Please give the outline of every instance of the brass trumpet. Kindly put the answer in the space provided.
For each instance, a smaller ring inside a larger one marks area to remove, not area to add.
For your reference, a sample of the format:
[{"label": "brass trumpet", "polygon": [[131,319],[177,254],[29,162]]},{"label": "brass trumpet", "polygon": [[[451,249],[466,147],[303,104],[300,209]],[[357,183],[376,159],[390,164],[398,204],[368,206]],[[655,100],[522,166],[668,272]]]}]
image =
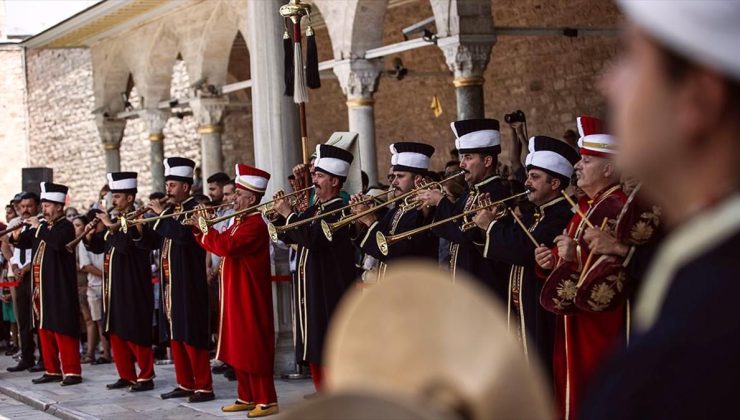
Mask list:
[{"label": "brass trumpet", "polygon": [[[273,198],[273,200],[246,208],[230,214],[210,219],[206,219],[201,216],[198,220],[198,226],[203,234],[207,233],[210,226],[233,217],[259,210],[266,218],[270,213],[274,212],[274,202],[278,200]],[[301,193],[306,192],[314,188],[314,185],[295,191],[289,194],[284,195],[281,199],[290,197],[290,203],[293,207],[297,202],[296,196]]]},{"label": "brass trumpet", "polygon": [[317,220],[323,219],[324,217],[344,211],[350,207],[367,203],[385,195],[389,194],[395,191],[395,189],[391,189],[384,192],[367,198],[359,202],[352,205],[348,205],[302,220],[283,226],[276,227],[273,223],[268,223],[267,227],[270,238],[274,242],[278,242],[278,235],[284,231],[299,227]]},{"label": "brass trumpet", "polygon": [[[442,184],[466,172],[460,171],[440,181],[422,183],[412,190],[369,209],[359,213],[344,217],[333,223],[329,223],[322,219],[321,224],[322,230],[327,239],[331,241],[333,237],[333,233],[339,229],[352,223],[359,219],[391,204],[398,201],[404,201],[401,205],[405,211],[411,208],[417,207],[422,203],[414,196],[421,190],[433,188],[441,189]],[[351,207],[351,205],[345,207]]]},{"label": "brass trumpet", "polygon": [[[431,223],[408,231],[393,235],[387,236],[379,231],[376,234],[376,242],[381,253],[387,256],[389,251],[389,247],[393,244],[403,240],[408,239],[420,233],[424,232],[441,225],[467,216],[492,207],[498,206],[508,201],[527,195],[530,191],[528,190],[500,200],[485,204],[473,209],[468,210],[456,215],[440,220]],[[496,219],[503,217],[506,213],[506,209],[496,214]]]},{"label": "brass trumpet", "polygon": [[[201,208],[196,208],[179,212],[155,216],[147,218],[130,220],[124,217],[120,217],[119,220],[121,226],[121,230],[125,233],[127,233],[128,227],[131,226],[147,223],[159,220],[173,217],[177,217],[199,211],[206,210],[213,210],[233,206],[233,203],[225,203],[214,207],[210,207],[205,209]],[[139,209],[141,210],[145,208]]]}]

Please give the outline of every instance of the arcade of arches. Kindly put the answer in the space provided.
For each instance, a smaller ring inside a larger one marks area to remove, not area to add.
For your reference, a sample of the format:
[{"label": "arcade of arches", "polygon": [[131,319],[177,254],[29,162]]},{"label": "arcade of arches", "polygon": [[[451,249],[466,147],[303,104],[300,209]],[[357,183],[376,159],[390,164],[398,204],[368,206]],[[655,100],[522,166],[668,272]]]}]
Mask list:
[{"label": "arcade of arches", "polygon": [[[283,96],[282,20],[277,11],[283,0],[109,0],[25,41],[27,166],[53,166],[56,181],[69,185],[73,205],[87,207],[105,181],[106,170],[138,170],[141,194],[162,188],[162,156],[182,155],[198,161],[204,177],[219,170],[233,175],[234,162],[253,163],[273,173],[272,191],[280,187],[300,154],[296,111],[291,99]],[[604,104],[598,92],[598,77],[617,50],[614,36],[496,36],[494,28],[535,26],[613,28],[621,17],[610,0],[547,1],[529,0],[314,0],[313,25],[316,31],[320,62],[332,62],[331,69],[322,71],[322,88],[309,92],[308,117],[309,137],[312,143],[325,141],[333,131],[358,131],[363,169],[377,180],[389,163],[388,144],[400,140],[422,140],[436,145],[433,167],[441,170],[453,144],[449,123],[461,117],[490,117],[502,120],[504,114],[520,108],[528,115],[529,133],[560,137],[565,130],[574,128],[575,117],[581,114],[604,115]],[[366,59],[366,51],[403,41],[402,29],[431,16],[438,42],[418,49],[395,52],[383,58]],[[220,94],[207,86],[219,87],[251,79],[251,88]],[[437,118],[430,106],[436,97],[443,112]],[[394,66],[400,63],[408,71],[400,78]],[[502,130],[505,143],[509,138],[508,130]]]}]

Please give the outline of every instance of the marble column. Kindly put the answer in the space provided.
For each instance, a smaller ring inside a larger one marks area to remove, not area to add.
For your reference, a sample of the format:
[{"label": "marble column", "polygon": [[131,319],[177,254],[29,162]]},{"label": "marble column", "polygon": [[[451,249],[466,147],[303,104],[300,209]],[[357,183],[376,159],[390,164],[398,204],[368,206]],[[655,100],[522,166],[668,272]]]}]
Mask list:
[{"label": "marble column", "polygon": [[359,133],[359,148],[361,156],[361,167],[368,175],[371,186],[378,183],[377,155],[375,142],[374,93],[377,89],[383,64],[381,60],[350,59],[339,62],[333,69],[347,98],[349,126],[349,131]]},{"label": "marble column", "polygon": [[[251,96],[255,165],[260,168],[269,172],[272,176],[265,195],[270,198],[277,189],[288,189],[287,178],[291,173],[293,166],[302,160],[298,112],[292,98],[284,96],[284,71],[282,39],[283,31],[283,21],[277,10],[286,2],[282,0],[263,0],[247,2],[247,21],[244,26],[250,54],[250,65],[252,85]],[[309,127],[311,123],[310,113],[308,117]]]},{"label": "marble column", "polygon": [[105,154],[106,172],[116,172],[120,171],[120,144],[122,139],[125,126],[125,120],[119,119],[106,118],[101,115],[95,119],[101,138]]},{"label": "marble column", "polygon": [[456,89],[457,109],[457,116],[458,120],[478,118],[483,118],[485,114],[484,96],[483,87],[484,81],[483,74],[489,62],[492,47],[496,38],[492,35],[457,35],[438,39],[438,46],[442,49],[448,66],[454,75],[453,83]]},{"label": "marble column", "polygon": [[148,138],[150,142],[150,169],[152,176],[152,192],[165,192],[164,169],[164,138],[163,129],[169,117],[169,112],[155,109],[142,110],[139,115],[143,120],[148,133]]},{"label": "marble column", "polygon": [[188,102],[199,125],[198,129],[201,139],[201,160],[202,176],[204,180],[215,173],[223,171],[222,133],[223,129],[222,121],[226,107],[228,103],[228,97],[216,97],[202,96]]},{"label": "marble column", "polygon": [[[286,179],[291,173],[293,166],[302,160],[300,131],[297,106],[293,102],[292,98],[284,96],[284,70],[282,41],[283,21],[278,12],[286,0],[262,0],[247,2],[247,17],[245,25],[240,25],[244,30],[250,53],[250,67],[252,84],[251,95],[255,166],[272,174],[265,196],[270,197],[279,189],[290,190]],[[292,307],[290,295],[290,288],[273,283],[274,297],[274,313],[276,336],[275,372],[293,372],[295,368],[292,323],[280,321],[292,319]],[[279,258],[273,257],[273,265]],[[275,248],[276,253],[285,252]],[[307,115],[310,127],[311,116]]]}]

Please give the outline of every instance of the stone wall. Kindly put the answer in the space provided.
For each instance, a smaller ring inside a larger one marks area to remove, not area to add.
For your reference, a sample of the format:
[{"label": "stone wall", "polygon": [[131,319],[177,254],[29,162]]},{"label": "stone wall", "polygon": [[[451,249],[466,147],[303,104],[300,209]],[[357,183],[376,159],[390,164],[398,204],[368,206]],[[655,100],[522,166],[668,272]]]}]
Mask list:
[{"label": "stone wall", "polygon": [[54,181],[70,186],[71,204],[78,207],[95,199],[101,185],[105,182],[104,155],[92,113],[93,105],[92,70],[89,51],[84,49],[27,51],[27,60],[30,166],[50,166],[54,171]]},{"label": "stone wall", "polygon": [[[21,168],[28,165],[27,140],[26,85],[25,81],[24,54],[22,48],[14,45],[0,45],[0,104],[0,149],[3,157],[2,170],[0,174],[0,202],[7,203],[13,195],[21,190]],[[2,217],[4,221],[4,212]]]},{"label": "stone wall", "polygon": [[[617,39],[612,37],[552,37],[500,36],[492,51],[492,57],[485,74],[484,92],[486,116],[503,121],[504,114],[521,108],[527,116],[529,135],[540,134],[560,137],[568,129],[576,129],[575,118],[582,114],[604,116],[605,104],[597,89],[597,82],[607,63],[616,52]],[[431,165],[439,171],[450,157],[449,150],[455,145],[449,123],[456,119],[456,101],[452,75],[439,48],[432,45],[385,58],[385,68],[390,70],[396,57],[401,59],[409,74],[400,81],[387,74],[382,76],[375,98],[376,138],[379,174],[383,174],[390,163],[389,144],[400,140],[429,142],[437,148]],[[618,24],[619,14],[612,2],[607,0],[585,0],[544,2],[536,0],[496,0],[491,3],[496,26],[541,27],[588,26],[597,27],[613,27]],[[332,131],[346,130],[348,126],[345,99],[336,80],[324,80],[320,91],[311,91],[311,102],[309,106],[309,131],[313,141],[326,139]],[[425,0],[402,5],[386,13],[384,27],[384,45],[404,41],[400,29],[433,15],[431,7]],[[321,60],[330,59],[331,51],[326,29],[318,31]],[[440,117],[435,117],[430,106],[435,95],[440,101],[444,112]],[[505,139],[510,138],[510,132],[504,126],[501,131]]]},{"label": "stone wall", "polygon": [[[53,167],[56,181],[70,186],[71,205],[87,209],[106,181],[104,155],[93,116],[94,102],[92,87],[92,73],[89,51],[81,49],[31,51],[28,58],[28,75],[29,97],[31,165]],[[138,119],[129,119],[126,124],[120,148],[121,170],[139,172],[139,196],[145,197],[152,192],[149,154],[150,144],[144,122]],[[235,161],[253,162],[251,123],[247,109],[230,110],[225,118],[223,149],[225,169],[232,176]],[[201,154],[197,125],[187,106],[173,110],[187,115],[170,117],[164,129],[165,156],[184,156],[199,162]],[[178,60],[173,67],[171,97],[180,99],[192,96],[191,82],[183,62]],[[130,101],[136,109],[140,99],[134,86],[130,94]],[[234,100],[245,101],[249,97],[235,95]]]},{"label": "stone wall", "polygon": [[[616,50],[616,39],[611,37],[545,37],[501,36],[493,49],[491,61],[485,73],[486,116],[502,120],[505,113],[521,108],[528,116],[530,135],[543,134],[560,137],[565,130],[575,128],[575,117],[580,114],[604,115],[604,102],[597,90],[597,79]],[[56,180],[72,186],[72,204],[79,205],[95,198],[104,178],[104,155],[91,112],[94,108],[90,55],[87,50],[37,50],[28,52],[28,100],[31,156],[30,164],[54,167]],[[430,46],[385,58],[385,68],[391,70],[394,58],[401,58],[409,74],[400,81],[385,73],[375,94],[376,135],[379,173],[384,173],[389,164],[388,144],[401,140],[428,141],[437,147],[432,167],[441,169],[454,142],[448,123],[456,119],[456,104],[452,77],[439,47]],[[579,26],[614,27],[620,16],[610,0],[583,0],[543,2],[539,0],[497,0],[492,3],[495,24],[499,26]],[[310,138],[313,144],[325,141],[332,132],[346,130],[348,126],[346,100],[333,73],[327,72],[321,89],[310,91],[310,101],[307,108]],[[232,94],[231,100],[248,104],[245,108],[228,110],[224,120],[223,151],[225,172],[232,174],[234,162],[254,162],[249,91]],[[122,169],[139,171],[141,194],[150,193],[149,144],[142,120],[128,120],[120,150]],[[194,117],[170,117],[164,130],[165,156],[182,155],[199,161],[201,152]],[[386,12],[384,28],[384,44],[402,42],[401,28],[433,15],[428,1],[421,0],[404,4]],[[182,61],[176,61],[172,71],[171,96],[179,99],[192,95],[188,74]],[[229,82],[245,79],[249,73],[234,70],[247,68],[248,58],[243,39],[231,46],[233,52],[243,48],[242,58],[230,58]],[[321,62],[333,58],[331,41],[325,28],[318,28],[317,37]],[[433,115],[430,105],[436,95],[444,108],[440,118]],[[506,139],[511,134],[503,127],[502,132]],[[131,101],[137,103],[135,89]]]}]

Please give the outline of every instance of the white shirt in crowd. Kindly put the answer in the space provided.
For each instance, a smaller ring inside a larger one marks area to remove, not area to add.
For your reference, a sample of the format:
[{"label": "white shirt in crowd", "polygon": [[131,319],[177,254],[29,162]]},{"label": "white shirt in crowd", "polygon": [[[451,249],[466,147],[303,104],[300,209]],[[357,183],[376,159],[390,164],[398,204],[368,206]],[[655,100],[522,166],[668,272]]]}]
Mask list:
[{"label": "white shirt in crowd", "polygon": [[[78,250],[79,264],[80,268],[88,265],[92,265],[97,268],[102,272],[104,263],[104,254],[96,254],[88,251],[82,242],[79,242],[77,250]],[[102,277],[87,272],[88,287],[102,287]]]}]

